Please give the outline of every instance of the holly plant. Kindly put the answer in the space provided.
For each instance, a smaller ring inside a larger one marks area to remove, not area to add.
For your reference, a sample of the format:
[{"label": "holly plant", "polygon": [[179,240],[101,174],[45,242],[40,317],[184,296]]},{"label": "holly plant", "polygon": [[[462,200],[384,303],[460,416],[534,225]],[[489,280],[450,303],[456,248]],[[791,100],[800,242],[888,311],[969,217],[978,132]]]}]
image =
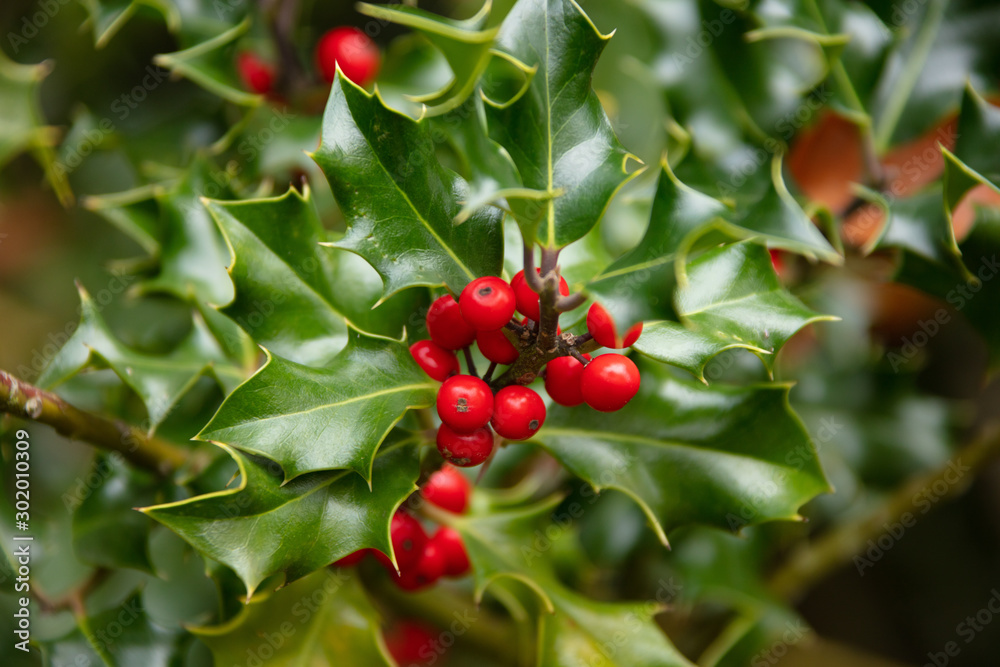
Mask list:
[{"label": "holly plant", "polygon": [[[990,2],[861,3],[850,0],[520,0],[359,3],[82,0],[18,14],[0,62],[0,192],[21,214],[0,235],[2,285],[30,302],[34,215],[73,221],[80,244],[64,265],[50,258],[54,313],[78,302],[78,315],[65,329],[44,318],[31,342],[2,357],[3,580],[26,584],[5,589],[3,665],[473,665],[655,667],[818,664],[832,646],[800,600],[837,571],[866,575],[927,509],[947,506],[999,452],[988,383],[1000,357],[995,254],[1000,244],[999,8]],[[837,664],[890,664],[841,646]],[[32,535],[29,568],[14,535]]]}]

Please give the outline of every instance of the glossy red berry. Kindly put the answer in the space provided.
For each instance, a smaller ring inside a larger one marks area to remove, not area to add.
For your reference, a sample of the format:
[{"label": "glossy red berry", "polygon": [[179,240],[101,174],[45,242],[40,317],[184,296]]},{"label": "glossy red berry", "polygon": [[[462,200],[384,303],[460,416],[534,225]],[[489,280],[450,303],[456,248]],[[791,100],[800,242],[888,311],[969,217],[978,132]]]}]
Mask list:
[{"label": "glossy red berry", "polygon": [[237,55],[237,69],[246,88],[257,94],[269,94],[273,87],[275,75],[273,67],[261,59],[255,54],[250,52],[243,52]]},{"label": "glossy red berry", "polygon": [[360,86],[366,86],[374,80],[379,70],[381,62],[381,55],[377,46],[365,33],[355,27],[339,27],[325,33],[319,40],[316,50],[316,61],[318,69],[326,82],[334,81],[338,63],[343,74],[350,80]]},{"label": "glossy red berry", "polygon": [[437,447],[442,456],[454,465],[462,467],[469,467],[479,465],[489,457],[493,450],[494,444],[493,431],[487,426],[483,427],[467,433],[456,431],[446,424],[442,424],[438,430],[436,438]]},{"label": "glossy red berry", "polygon": [[334,566],[344,568],[356,565],[362,561],[369,551],[368,549],[360,549],[338,560],[333,563]]},{"label": "glossy red berry", "polygon": [[429,502],[443,509],[456,513],[463,513],[467,510],[471,493],[471,484],[467,478],[452,466],[446,464],[439,470],[433,473],[421,488],[421,494]]},{"label": "glossy red berry", "polygon": [[545,404],[539,395],[529,388],[518,385],[512,385],[500,390],[495,397],[493,416],[491,423],[497,434],[509,440],[524,440],[530,438],[540,429],[544,422],[546,414]]},{"label": "glossy red berry", "polygon": [[[399,509],[393,516],[390,527],[390,536],[397,563],[401,571],[412,569],[420,559],[428,540],[426,533],[419,521],[405,510]],[[387,555],[375,550],[375,557],[384,565],[392,569],[391,562]]]},{"label": "glossy red berry", "polygon": [[588,311],[587,320],[587,329],[599,345],[613,349],[620,349],[629,347],[634,344],[641,334],[643,326],[641,322],[635,324],[626,331],[624,335],[620,335],[613,319],[604,307],[595,302]]},{"label": "glossy red berry", "polygon": [[583,399],[590,407],[602,412],[611,412],[621,409],[636,395],[640,386],[640,374],[634,362],[620,354],[611,353],[597,356],[584,368],[581,379],[581,384]]},{"label": "glossy red berry", "polygon": [[[540,298],[538,293],[531,289],[524,277],[524,270],[516,273],[510,283],[515,295],[517,311],[534,321],[540,321]],[[562,296],[569,296],[569,287],[564,278],[560,277],[559,291]],[[540,268],[536,268],[537,273],[541,273]]]},{"label": "glossy red berry", "polygon": [[436,655],[434,645],[439,639],[439,633],[429,626],[413,620],[401,620],[388,630],[385,634],[385,643],[390,654],[399,665],[408,666],[426,664],[429,655]]},{"label": "glossy red berry", "polygon": [[427,541],[417,562],[412,566],[403,569],[398,573],[392,572],[391,576],[397,586],[404,590],[412,591],[421,589],[434,583],[445,575],[447,564],[446,557],[440,546]]},{"label": "glossy red berry", "polygon": [[515,310],[515,295],[509,284],[500,278],[493,276],[485,276],[472,281],[463,289],[459,301],[462,314],[468,324],[479,331],[500,329],[511,320]]},{"label": "glossy red berry", "polygon": [[476,330],[467,323],[463,317],[458,303],[449,295],[444,295],[433,302],[426,316],[426,321],[428,332],[434,343],[448,350],[455,350],[463,348],[472,344],[476,337]]},{"label": "glossy red berry", "polygon": [[446,564],[445,576],[456,577],[462,576],[470,570],[470,563],[466,549],[458,532],[451,528],[445,526],[440,528],[430,539],[430,543],[434,543],[444,555]]},{"label": "glossy red berry", "polygon": [[491,361],[499,364],[508,365],[514,362],[519,356],[519,351],[507,338],[502,329],[488,331],[481,331],[477,332],[476,340],[477,346],[484,357]]},{"label": "glossy red berry", "polygon": [[438,415],[445,424],[458,431],[470,432],[484,426],[489,422],[493,412],[494,398],[489,386],[481,379],[468,375],[458,375],[447,379],[439,389],[436,403]]},{"label": "glossy red berry", "polygon": [[[584,400],[582,392],[581,382],[584,365],[573,356],[563,356],[552,360],[546,365],[545,388],[552,400],[561,405],[570,407],[582,404]],[[583,355],[587,360],[591,359],[590,355]]]},{"label": "glossy red berry", "polygon": [[460,369],[458,359],[453,352],[444,348],[429,340],[421,340],[410,346],[411,354],[421,368],[433,379],[442,382],[451,376],[459,373]]}]

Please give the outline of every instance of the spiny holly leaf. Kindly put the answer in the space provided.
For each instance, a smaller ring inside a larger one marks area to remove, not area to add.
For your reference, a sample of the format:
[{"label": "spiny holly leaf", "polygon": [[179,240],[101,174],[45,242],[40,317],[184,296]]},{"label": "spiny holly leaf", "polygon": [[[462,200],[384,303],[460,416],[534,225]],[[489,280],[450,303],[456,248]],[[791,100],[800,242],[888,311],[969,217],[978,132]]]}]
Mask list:
[{"label": "spiny holly leaf", "polygon": [[[343,569],[322,569],[273,593],[258,595],[242,608],[238,615],[223,625],[190,629],[211,649],[216,665],[241,664],[247,658],[247,647],[255,645],[264,637],[284,635],[285,639],[267,659],[267,665],[275,667],[295,667],[314,664],[339,665],[355,664],[376,667],[392,667],[395,663],[388,659],[379,629],[379,617],[355,575]],[[295,631],[282,633],[282,628],[289,627]]]},{"label": "spiny holly leaf", "polygon": [[462,104],[474,91],[479,80],[493,56],[491,51],[498,28],[483,29],[491,9],[491,0],[487,0],[476,15],[466,20],[448,19],[417,8],[408,6],[390,7],[362,3],[358,3],[358,10],[362,13],[377,19],[409,27],[426,38],[442,53],[452,71],[453,78],[443,89],[432,93],[411,98],[426,105],[429,114],[437,115],[449,112]]},{"label": "spiny holly leaf", "polygon": [[469,191],[464,180],[438,163],[426,120],[418,122],[385,106],[378,93],[370,94],[340,75],[335,81],[324,117],[321,145],[313,155],[325,174],[348,223],[348,234],[333,246],[353,251],[366,259],[383,277],[385,297],[413,285],[446,285],[456,293],[477,276],[499,274],[502,262],[502,212],[492,208],[482,209],[460,225],[453,224]]},{"label": "spiny holly leaf", "polygon": [[[954,154],[942,147],[946,160],[944,182],[944,196],[945,210],[950,221],[955,210],[962,198],[973,188],[981,184],[1000,192],[1000,156],[992,149],[1000,138],[1000,108],[990,104],[976,93],[969,84],[965,90],[961,107]],[[954,242],[954,233],[950,226],[952,244]]]},{"label": "spiny holly leaf", "polygon": [[60,384],[90,366],[111,368],[143,401],[149,415],[149,430],[153,431],[168,414],[178,399],[186,393],[202,375],[211,374],[227,392],[244,380],[243,370],[228,360],[200,317],[195,318],[192,332],[168,355],[152,355],[132,350],[115,338],[100,315],[100,308],[81,285],[81,321],[73,335],[50,362],[38,379],[40,386],[51,387]]},{"label": "spiny holly leaf", "polygon": [[506,18],[497,37],[497,49],[537,70],[524,95],[503,106],[491,105],[488,111],[491,136],[508,150],[527,188],[561,195],[546,204],[547,216],[535,230],[522,227],[526,240],[552,247],[562,247],[582,237],[597,223],[616,191],[638,171],[630,175],[626,170],[629,159],[636,159],[621,146],[591,85],[593,69],[609,37],[602,35],[574,0],[520,0]]},{"label": "spiny holly leaf", "polygon": [[459,225],[484,206],[493,204],[509,210],[521,228],[530,235],[547,212],[544,201],[552,198],[547,192],[525,188],[508,151],[488,137],[484,104],[481,98],[473,98],[453,111],[432,121],[435,128],[448,134],[454,146],[464,160],[468,172],[469,193],[456,220]]},{"label": "spiny holly leaf", "polygon": [[486,588],[497,579],[509,578],[523,582],[539,595],[542,605],[539,664],[566,667],[583,664],[597,664],[609,667],[631,667],[637,665],[653,667],[692,667],[690,663],[675,649],[653,620],[653,616],[662,609],[658,604],[606,603],[592,601],[566,588],[552,572],[546,554],[545,530],[548,518],[557,503],[558,499],[526,507],[487,513],[478,511],[448,520],[461,534],[469,555],[476,582],[477,599],[481,598]]},{"label": "spiny holly leaf", "polygon": [[133,510],[137,506],[154,502],[160,485],[154,477],[143,471],[131,469],[119,456],[98,456],[87,480],[97,478],[97,485],[82,490],[72,489],[64,497],[70,503],[79,503],[75,508],[70,505],[66,509],[73,509],[73,551],[82,562],[109,568],[133,568],[152,573],[148,550],[150,522]]},{"label": "spiny holly leaf", "polygon": [[243,454],[225,445],[219,445],[237,461],[240,473],[239,488],[214,492],[174,503],[142,508],[143,512],[176,532],[202,554],[233,569],[245,584],[249,598],[264,578],[284,571],[286,583],[290,583],[357,550],[370,547],[392,555],[389,527],[392,514],[414,490],[419,470],[417,454],[411,438],[387,445],[375,460],[371,489],[365,481],[347,471],[330,471],[302,476],[283,484],[283,473],[273,462]]},{"label": "spiny holly leaf", "polygon": [[941,188],[935,185],[925,191],[910,197],[892,202],[889,208],[888,220],[875,247],[880,248],[896,247],[917,255],[949,269],[957,276],[969,276],[962,259],[962,254],[956,241],[950,215],[941,205],[942,195]]},{"label": "spiny holly leaf", "polygon": [[63,637],[43,644],[47,665],[54,667],[74,667],[78,665],[104,665],[108,667],[131,667],[136,664],[151,667],[173,667],[183,661],[183,647],[186,642],[186,634],[179,629],[165,629],[151,621],[140,596],[137,592],[120,605],[97,613],[81,620],[77,629]]},{"label": "spiny holly leaf", "polygon": [[236,42],[249,30],[250,20],[247,19],[229,30],[189,48],[176,52],[157,55],[154,60],[156,64],[189,79],[209,91],[233,103],[244,106],[256,106],[263,102],[262,96],[249,93],[244,90],[236,68]]},{"label": "spiny holly leaf", "polygon": [[723,239],[756,238],[776,247],[783,247],[808,256],[818,256],[839,263],[841,259],[785,190],[780,174],[780,162],[775,161],[771,185],[759,203],[737,218],[721,201],[686,185],[679,180],[667,163],[663,162],[646,233],[636,246],[597,275],[586,289],[620,322],[633,322],[675,316],[665,296],[673,290],[676,278],[683,286],[692,281],[686,274],[687,256],[698,241],[710,231],[720,232]]},{"label": "spiny holly leaf", "polygon": [[223,240],[211,217],[200,201],[199,194],[210,178],[209,172],[213,167],[207,163],[199,160],[191,168],[180,183],[170,189],[157,189],[156,198],[161,210],[162,235],[159,272],[155,277],[140,284],[140,293],[169,293],[181,299],[216,305],[232,302],[234,295],[233,284],[226,272],[228,258]]},{"label": "spiny holly leaf", "polygon": [[102,49],[135,13],[143,6],[150,7],[160,12],[166,21],[170,31],[176,31],[180,23],[180,15],[170,0],[81,0],[88,13],[86,24],[93,29],[95,46]]},{"label": "spiny holly leaf", "polygon": [[351,329],[346,348],[326,367],[319,369],[307,367],[270,354],[264,367],[228,397],[198,438],[225,443],[279,462],[289,480],[310,471],[347,468],[370,480],[376,451],[384,438],[409,409],[426,408],[433,405],[438,385],[425,376],[401,341],[371,336]]},{"label": "spiny holly leaf", "polygon": [[767,521],[798,518],[797,509],[812,497],[830,490],[808,435],[788,404],[788,386],[708,387],[676,380],[644,363],[640,393],[617,415],[612,429],[605,414],[585,409],[554,408],[536,438],[571,472],[597,488],[616,488],[633,498],[645,512],[655,532],[665,544],[667,531],[682,524],[700,523],[732,529]]},{"label": "spiny holly leaf", "polygon": [[705,366],[716,355],[728,349],[743,348],[756,354],[771,374],[777,352],[797,331],[813,322],[838,319],[811,311],[782,287],[775,273],[767,250],[761,246],[745,242],[709,250],[688,264],[687,280],[676,292],[676,306],[681,322],[663,321],[647,324],[635,346],[636,350],[657,360],[684,368],[703,381]]},{"label": "spiny holly leaf", "polygon": [[280,197],[236,202],[206,201],[205,205],[220,227],[232,254],[229,271],[236,288],[236,299],[222,310],[259,343],[280,357],[311,366],[326,366],[343,348],[347,340],[347,319],[357,328],[381,335],[400,337],[409,317],[421,304],[422,293],[413,290],[397,295],[375,307],[382,292],[382,280],[362,259],[346,251],[326,249],[320,246],[328,237],[315,211],[309,190],[303,196],[293,189]]},{"label": "spiny holly leaf", "polygon": [[[0,168],[24,151],[31,150],[43,168],[49,181],[62,202],[67,205],[72,199],[72,194],[64,171],[57,168],[52,147],[57,141],[58,132],[52,127],[45,126],[39,105],[40,84],[52,69],[49,61],[33,65],[23,65],[10,60],[5,53],[0,52],[0,97],[3,101],[3,117],[0,123]],[[15,53],[19,50],[18,36],[12,31],[7,34]]]}]

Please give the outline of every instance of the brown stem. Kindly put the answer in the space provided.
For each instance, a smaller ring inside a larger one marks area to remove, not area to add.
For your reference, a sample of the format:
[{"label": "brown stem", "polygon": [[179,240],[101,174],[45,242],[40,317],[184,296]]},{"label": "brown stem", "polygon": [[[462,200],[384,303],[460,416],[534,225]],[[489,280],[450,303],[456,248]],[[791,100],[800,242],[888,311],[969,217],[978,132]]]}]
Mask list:
[{"label": "brown stem", "polygon": [[490,382],[495,371],[498,365],[497,362],[491,362],[486,372],[482,378],[484,382],[488,383]]},{"label": "brown stem", "polygon": [[540,274],[536,271],[534,259],[534,247],[532,244],[524,243],[523,250],[524,278],[529,287],[535,292],[540,294],[543,287],[542,280]]},{"label": "brown stem", "polygon": [[19,380],[5,371],[0,370],[0,412],[49,425],[65,437],[84,441],[102,449],[118,452],[127,460],[135,465],[164,475],[185,464],[187,460],[187,453],[168,442],[147,434],[121,420],[113,420],[81,410],[67,403],[56,395]]},{"label": "brown stem", "polygon": [[[781,567],[770,577],[769,586],[772,592],[793,602],[832,572],[863,551],[869,540],[877,539],[886,531],[885,524],[896,522],[906,513],[914,514],[914,497],[942,480],[948,490],[939,499],[955,497],[965,490],[975,477],[975,473],[1000,455],[1000,434],[994,432],[964,447],[954,458],[941,467],[914,477],[895,491],[888,499],[873,510],[848,523],[837,526],[810,542],[805,543],[792,552]],[[953,478],[956,470],[960,471],[958,481]],[[969,468],[962,473],[962,467]]]},{"label": "brown stem", "polygon": [[260,0],[262,13],[268,17],[268,27],[278,52],[279,62],[276,90],[286,94],[294,94],[305,85],[305,73],[294,42],[294,33],[299,15],[299,0]]},{"label": "brown stem", "polygon": [[568,312],[574,310],[585,302],[587,298],[585,294],[580,292],[563,297],[560,297],[556,302],[555,307],[558,312]]}]

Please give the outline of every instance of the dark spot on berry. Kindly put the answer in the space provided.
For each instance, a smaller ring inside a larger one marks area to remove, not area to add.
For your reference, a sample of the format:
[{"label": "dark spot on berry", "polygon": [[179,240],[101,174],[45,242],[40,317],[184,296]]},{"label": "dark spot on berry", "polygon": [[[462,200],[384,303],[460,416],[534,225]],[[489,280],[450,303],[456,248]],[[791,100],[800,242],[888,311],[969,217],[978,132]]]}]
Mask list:
[{"label": "dark spot on berry", "polygon": [[412,540],[408,539],[403,541],[402,546],[403,550],[408,552],[412,550],[413,548],[413,544]]},{"label": "dark spot on berry", "polygon": [[468,412],[469,408],[467,399],[463,397],[458,399],[456,403],[456,411],[463,413]]},{"label": "dark spot on berry", "polygon": [[488,287],[483,287],[478,290],[478,295],[482,297],[486,297],[492,294],[494,288],[486,286]]},{"label": "dark spot on berry", "polygon": [[534,419],[530,421],[528,425],[531,430],[535,430],[535,429],[539,428],[539,423],[537,419]]}]

